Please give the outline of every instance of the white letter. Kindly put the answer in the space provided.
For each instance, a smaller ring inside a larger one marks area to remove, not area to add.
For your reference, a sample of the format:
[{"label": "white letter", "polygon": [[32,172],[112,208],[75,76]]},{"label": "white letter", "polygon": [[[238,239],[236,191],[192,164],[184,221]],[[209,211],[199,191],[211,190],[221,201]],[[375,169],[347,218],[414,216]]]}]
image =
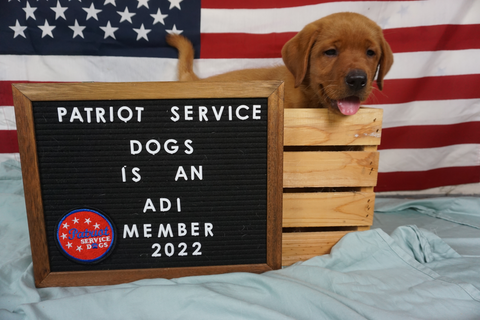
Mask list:
[{"label": "white letter", "polygon": [[206,115],[208,110],[207,107],[203,106],[199,106],[199,121],[203,121],[204,118],[204,121],[208,121],[208,119]]},{"label": "white letter", "polygon": [[199,170],[198,170],[193,166],[191,166],[191,180],[194,180],[195,175],[201,180],[203,180],[203,167],[201,166],[199,166]]},{"label": "white letter", "polygon": [[186,106],[184,107],[185,115],[185,120],[193,120],[193,117],[191,116],[193,113],[193,106]]},{"label": "white letter", "polygon": [[144,237],[146,238],[150,238],[152,236],[150,232],[151,232],[151,224],[144,224],[143,227],[144,233]]},{"label": "white letter", "polygon": [[232,106],[230,106],[228,107],[229,115],[229,121],[232,121]]},{"label": "white letter", "polygon": [[181,237],[186,235],[187,233],[186,225],[183,223],[178,223],[178,236]]},{"label": "white letter", "polygon": [[217,121],[220,121],[221,119],[222,113],[223,115],[224,106],[221,107],[218,113],[217,112],[216,107],[214,106],[212,106],[212,109],[214,113],[215,117]]},{"label": "white letter", "polygon": [[212,233],[213,228],[213,224],[211,223],[205,223],[205,237],[212,236],[213,236],[213,231]]},{"label": "white letter", "polygon": [[144,109],[143,107],[135,107],[135,108],[137,111],[137,121],[140,122],[141,122],[141,112],[145,110]]},{"label": "white letter", "polygon": [[[104,117],[105,113],[105,110],[102,108],[95,108],[96,114],[96,122],[98,123],[102,122],[105,123],[106,121]],[[113,122],[113,119],[110,121]]]},{"label": "white letter", "polygon": [[[160,151],[161,147],[160,143],[157,140],[153,139],[152,139],[147,142],[146,147],[147,152],[148,152],[153,155],[157,154]],[[150,144],[152,144],[152,143],[156,145],[156,150],[151,150],[150,148]]]},{"label": "white letter", "polygon": [[181,212],[181,203],[180,198],[177,198],[177,211],[180,212]]},{"label": "white letter", "polygon": [[[124,106],[120,108],[119,109],[117,112],[117,117],[121,120],[125,122],[125,123],[131,120],[133,116],[133,112],[132,111],[129,107],[125,106]],[[122,111],[125,110],[128,112],[128,117],[123,117],[122,115]]]},{"label": "white letter", "polygon": [[194,150],[192,146],[190,145],[194,142],[192,140],[188,139],[189,140],[185,140],[184,144],[188,149],[184,151],[187,154],[192,154]]},{"label": "white letter", "polygon": [[168,139],[164,144],[164,148],[166,152],[170,154],[174,154],[178,151],[179,147],[176,145],[171,148],[169,148],[169,144],[172,143],[176,144],[178,142],[174,139]]},{"label": "white letter", "polygon": [[139,236],[137,226],[136,224],[133,224],[132,229],[129,229],[128,225],[125,224],[124,227],[123,238],[126,238],[128,236],[130,238],[134,236],[134,234],[137,239]]},{"label": "white letter", "polygon": [[261,105],[253,105],[253,117],[251,117],[255,120],[261,120],[261,116],[258,115],[261,113]]},{"label": "white letter", "polygon": [[125,170],[126,166],[123,166],[122,170],[121,168],[122,174],[122,182],[126,182],[126,174]]},{"label": "white letter", "polygon": [[[171,207],[171,203],[169,199],[165,198],[160,198],[160,208],[161,212],[169,211]],[[164,203],[166,203],[166,207],[165,208]]]},{"label": "white letter", "polygon": [[67,109],[63,107],[58,107],[57,110],[58,116],[58,120],[59,122],[63,122],[63,121],[62,117],[66,115],[67,113]]},{"label": "white letter", "polygon": [[159,238],[163,236],[166,237],[169,235],[171,237],[173,237],[173,234],[170,223],[169,225],[168,223],[166,229],[163,224],[160,224],[159,229],[158,236]]},{"label": "white letter", "polygon": [[135,177],[131,179],[135,182],[139,182],[141,180],[141,176],[138,172],[141,170],[137,167],[134,167],[132,170],[132,172],[134,176]]},{"label": "white letter", "polygon": [[114,122],[114,118],[113,107],[111,107],[113,106],[109,107],[110,122]]},{"label": "white letter", "polygon": [[87,114],[87,123],[91,123],[91,112],[94,110],[91,108],[86,108],[88,107],[84,108],[84,110]]},{"label": "white letter", "polygon": [[153,210],[151,211],[156,212],[156,210],[151,199],[149,198],[147,198],[143,211],[144,214],[147,210]]},{"label": "white letter", "polygon": [[[142,144],[137,140],[130,140],[130,147],[131,153],[132,155],[139,154],[142,150]],[[137,146],[137,149],[135,149],[135,146]]]},{"label": "white letter", "polygon": [[194,236],[199,236],[199,231],[198,233],[199,227],[199,223],[197,222],[192,222],[191,225],[191,235]]},{"label": "white letter", "polygon": [[181,119],[180,118],[179,114],[175,111],[177,111],[180,109],[177,106],[173,106],[171,109],[172,114],[174,114],[174,117],[171,117],[170,119],[175,122],[176,122]]},{"label": "white letter", "polygon": [[77,107],[74,107],[71,115],[70,122],[73,122],[73,120],[77,119],[81,122],[83,123],[84,121]]},{"label": "white letter", "polygon": [[176,174],[175,179],[175,181],[178,181],[178,178],[181,177],[185,179],[186,180],[188,180],[188,178],[185,172],[185,171],[182,166],[179,166],[179,167]]},{"label": "white letter", "polygon": [[240,105],[242,106],[237,107],[236,111],[236,115],[238,119],[242,120],[246,120],[250,117],[248,115],[242,116],[240,115],[240,111],[238,110],[242,109],[246,109],[248,112],[249,108],[249,107],[245,105]]}]

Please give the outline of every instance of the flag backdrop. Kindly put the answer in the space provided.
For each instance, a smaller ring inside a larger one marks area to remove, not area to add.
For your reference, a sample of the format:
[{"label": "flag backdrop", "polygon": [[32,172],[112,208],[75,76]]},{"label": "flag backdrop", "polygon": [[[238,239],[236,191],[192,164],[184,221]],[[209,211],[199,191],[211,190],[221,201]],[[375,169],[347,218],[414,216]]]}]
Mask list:
[{"label": "flag backdrop", "polygon": [[376,92],[367,105],[384,109],[383,131],[377,191],[416,190],[442,186],[480,182],[480,0],[384,1],[244,0],[40,0],[0,0],[0,162],[12,158],[19,159],[11,87],[16,82],[139,81],[167,81],[176,79],[176,51],[167,46],[164,39],[167,33],[181,33],[191,39],[196,49],[195,71],[202,77],[241,68],[277,65],[281,63],[280,52],[283,44],[308,23],[335,12],[352,11],[366,15],[381,26],[395,56],[395,62],[386,79],[384,92]]}]

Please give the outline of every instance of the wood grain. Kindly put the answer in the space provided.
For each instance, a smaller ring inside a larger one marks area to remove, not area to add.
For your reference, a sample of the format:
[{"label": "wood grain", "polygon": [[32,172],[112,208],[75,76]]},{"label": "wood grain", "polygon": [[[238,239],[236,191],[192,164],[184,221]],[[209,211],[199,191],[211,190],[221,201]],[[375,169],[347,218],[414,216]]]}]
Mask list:
[{"label": "wood grain", "polygon": [[360,192],[344,192],[332,193],[328,192],[326,193],[284,193],[283,198],[283,227],[317,227],[348,226],[370,226],[373,221],[373,214],[375,195],[373,192],[368,193]]},{"label": "wood grain", "polygon": [[284,152],[284,188],[321,187],[358,187],[375,186],[377,181],[379,156],[377,152],[347,152]]},{"label": "wood grain", "polygon": [[312,108],[308,109],[285,109],[285,146],[318,146],[379,145],[381,137],[382,116],[383,110],[379,109],[361,108],[357,114],[353,116],[346,116],[334,114],[327,109],[321,109]]}]

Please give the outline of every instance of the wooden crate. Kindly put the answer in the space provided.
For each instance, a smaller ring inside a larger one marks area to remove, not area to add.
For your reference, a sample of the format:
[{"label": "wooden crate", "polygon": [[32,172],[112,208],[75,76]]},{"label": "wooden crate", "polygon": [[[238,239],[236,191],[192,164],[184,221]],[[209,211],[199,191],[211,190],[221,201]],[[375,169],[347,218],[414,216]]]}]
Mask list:
[{"label": "wooden crate", "polygon": [[377,181],[379,155],[376,148],[380,143],[383,110],[378,109],[362,108],[355,116],[342,116],[334,114],[325,109],[285,109],[284,154],[284,168],[282,264],[286,266],[296,262],[306,260],[315,256],[329,253],[333,245],[342,237],[349,232],[369,229],[372,223],[375,197],[373,189]]}]

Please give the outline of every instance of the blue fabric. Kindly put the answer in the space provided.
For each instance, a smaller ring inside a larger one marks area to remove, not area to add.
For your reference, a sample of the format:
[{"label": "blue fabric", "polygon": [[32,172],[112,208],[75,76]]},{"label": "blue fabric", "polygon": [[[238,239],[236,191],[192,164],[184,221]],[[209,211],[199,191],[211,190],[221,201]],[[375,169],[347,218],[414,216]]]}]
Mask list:
[{"label": "blue fabric", "polygon": [[379,229],[351,233],[342,238],[329,255],[319,256],[283,269],[262,274],[239,273],[171,279],[151,279],[111,286],[36,289],[34,283],[29,240],[19,163],[14,162],[0,163],[0,258],[0,319],[289,319],[480,319],[480,256],[462,256],[432,232],[413,226],[401,226],[390,235]]}]

